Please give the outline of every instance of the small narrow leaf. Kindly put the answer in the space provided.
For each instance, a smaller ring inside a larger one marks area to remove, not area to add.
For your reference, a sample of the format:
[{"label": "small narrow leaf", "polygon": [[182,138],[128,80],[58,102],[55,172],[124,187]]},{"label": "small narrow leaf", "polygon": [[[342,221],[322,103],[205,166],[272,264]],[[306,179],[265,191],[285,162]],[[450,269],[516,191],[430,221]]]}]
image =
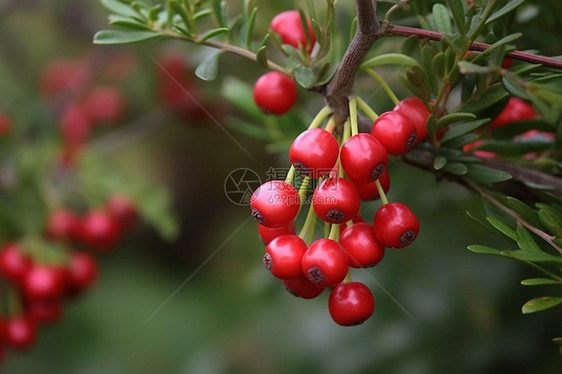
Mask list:
[{"label": "small narrow leaf", "polygon": [[218,73],[218,63],[220,51],[215,51],[206,58],[196,67],[195,72],[196,76],[203,80],[207,81],[211,81],[215,79]]},{"label": "small narrow leaf", "polygon": [[541,205],[538,213],[538,217],[540,221],[547,229],[551,234],[562,238],[562,218],[555,209],[545,205]]},{"label": "small narrow leaf", "polygon": [[100,45],[123,44],[138,42],[152,39],[161,38],[163,35],[150,31],[132,31],[110,30],[102,30],[95,33],[93,43]]},{"label": "small narrow leaf", "polygon": [[434,158],[433,166],[435,170],[439,170],[443,168],[447,163],[447,158],[443,156],[439,155]]},{"label": "small narrow leaf", "polygon": [[200,41],[205,41],[210,39],[218,35],[225,34],[223,33],[228,33],[229,29],[227,28],[216,28],[218,29],[210,30],[203,35],[201,36]]},{"label": "small narrow leaf", "polygon": [[506,199],[506,205],[517,213],[525,220],[535,226],[535,227],[542,228],[542,226],[538,218],[537,212],[533,209],[521,201],[513,197],[508,196]]},{"label": "small narrow leaf", "polygon": [[521,285],[529,286],[546,285],[557,285],[561,284],[560,282],[552,279],[544,278],[530,278],[521,281]]},{"label": "small narrow leaf", "polygon": [[458,64],[459,70],[461,74],[487,74],[491,72],[493,68],[488,66],[483,66],[477,65],[467,61],[459,61]]},{"label": "small narrow leaf", "polygon": [[511,0],[504,6],[494,13],[486,20],[486,24],[488,24],[504,16],[510,12],[514,10],[524,2],[526,0]]},{"label": "small narrow leaf", "polygon": [[299,83],[302,87],[307,88],[309,88],[313,86],[316,80],[316,75],[312,69],[312,68],[304,66],[299,66],[295,71],[295,78],[298,84]]},{"label": "small narrow leaf", "polygon": [[248,49],[250,48],[254,29],[256,18],[258,8],[253,8],[246,23],[245,24],[245,31],[244,29],[245,34],[243,40],[244,44],[243,46]]},{"label": "small narrow leaf", "polygon": [[541,252],[541,250],[527,229],[522,226],[518,226],[515,232],[516,234],[516,239],[518,246],[521,250],[535,252]]},{"label": "small narrow leaf", "polygon": [[486,218],[489,223],[493,226],[499,231],[511,239],[515,241],[517,240],[517,235],[515,231],[510,227],[502,221],[495,217],[491,216]]},{"label": "small narrow leaf", "polygon": [[435,3],[433,7],[432,12],[437,30],[438,31],[445,34],[449,34],[449,35],[453,33],[452,29],[451,20],[450,14],[448,8],[444,5],[439,3]]},{"label": "small narrow leaf", "polygon": [[525,303],[522,307],[522,314],[528,314],[533,313],[545,310],[556,306],[562,303],[562,297],[552,297],[546,296],[548,297],[541,297],[532,299]]},{"label": "small narrow leaf", "polygon": [[256,61],[262,66],[266,68],[268,68],[267,50],[267,46],[265,45],[261,47],[260,47],[256,54]]},{"label": "small narrow leaf", "polygon": [[482,119],[456,124],[451,126],[450,128],[445,134],[441,140],[442,145],[443,144],[457,138],[472,132],[489,122],[489,119]]},{"label": "small narrow leaf", "polygon": [[137,12],[132,9],[131,6],[117,0],[101,0],[101,4],[112,13],[113,13],[125,16],[136,16]]},{"label": "small narrow leaf", "polygon": [[463,175],[467,174],[468,170],[468,168],[464,163],[456,162],[448,162],[443,169],[445,171],[455,175]]},{"label": "small narrow leaf", "polygon": [[461,35],[466,35],[466,22],[464,14],[465,13],[462,0],[447,0],[448,7],[451,11],[455,24]]},{"label": "small narrow leaf", "polygon": [[508,180],[512,178],[511,174],[504,171],[499,170],[476,164],[468,165],[468,172],[467,176],[475,182],[480,183],[495,183],[504,181]]},{"label": "small narrow leaf", "polygon": [[373,57],[365,61],[361,64],[360,68],[364,70],[378,66],[387,65],[397,65],[405,67],[410,67],[419,66],[417,61],[411,57],[403,54],[397,53],[388,53]]},{"label": "small narrow leaf", "polygon": [[455,113],[450,113],[443,116],[437,121],[436,126],[437,129],[446,127],[447,126],[456,122],[464,121],[476,118],[476,115],[472,113],[464,112],[453,112]]}]

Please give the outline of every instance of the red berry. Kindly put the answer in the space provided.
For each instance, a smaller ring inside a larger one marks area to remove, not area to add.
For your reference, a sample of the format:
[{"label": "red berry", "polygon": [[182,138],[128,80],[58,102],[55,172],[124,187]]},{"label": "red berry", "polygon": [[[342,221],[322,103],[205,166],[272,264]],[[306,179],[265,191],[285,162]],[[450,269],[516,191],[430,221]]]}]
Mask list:
[{"label": "red berry", "polygon": [[330,293],[329,302],[329,311],[332,318],[337,324],[344,326],[350,326],[359,325],[365,322],[372,314],[374,310],[374,298],[369,288],[362,283],[358,282],[351,282],[337,285]]},{"label": "red berry", "polygon": [[71,295],[75,295],[90,287],[96,280],[98,273],[98,264],[96,259],[89,253],[81,251],[73,251],[70,255],[67,271],[67,292]]},{"label": "red berry", "polygon": [[60,320],[62,313],[62,301],[59,299],[49,299],[45,300],[41,299],[31,299],[26,301],[25,307],[26,315],[33,323],[37,325],[42,324],[51,324]]},{"label": "red berry", "polygon": [[30,348],[34,343],[36,339],[36,327],[30,319],[24,316],[13,316],[4,322],[4,343],[9,347],[14,349],[23,350]]},{"label": "red berry", "polygon": [[0,114],[0,137],[6,136],[11,130],[12,125],[9,117],[1,113]]},{"label": "red berry", "polygon": [[43,264],[35,264],[26,274],[22,282],[23,291],[26,297],[30,299],[57,299],[62,297],[64,291],[66,278],[64,279],[62,272],[54,266]]},{"label": "red berry", "polygon": [[413,242],[419,233],[419,223],[413,212],[404,204],[397,202],[393,202],[385,204],[380,208],[376,212],[373,225],[376,237],[381,244],[386,247],[397,248],[401,248],[407,246]]},{"label": "red berry", "polygon": [[279,180],[272,180],[263,184],[255,190],[251,198],[250,203],[251,213],[254,219],[260,224],[270,228],[288,225],[296,216],[300,207],[300,197],[298,191],[291,185]]},{"label": "red berry", "polygon": [[337,161],[339,152],[339,146],[335,137],[329,132],[323,129],[316,128],[312,128],[301,133],[293,142],[290,148],[289,155],[290,161],[297,171],[306,176],[313,178],[318,178],[327,174],[332,170]]},{"label": "red berry", "polygon": [[348,139],[343,145],[341,151],[341,164],[347,176],[354,182],[366,183],[375,181],[385,172],[388,161],[388,153],[385,147],[375,138],[371,134],[359,133]]},{"label": "red berry", "polygon": [[313,195],[313,207],[316,215],[326,222],[337,224],[346,222],[353,218],[358,213],[360,206],[360,199],[357,191],[354,185],[349,180],[342,178],[330,178],[323,181],[316,189]]},{"label": "red berry", "polygon": [[400,155],[408,153],[416,144],[417,140],[417,135],[415,126],[410,120],[399,112],[395,111],[389,111],[380,115],[374,123],[371,132],[371,134],[381,142],[387,150],[389,154],[396,155]]},{"label": "red berry", "polygon": [[75,238],[78,229],[79,221],[79,217],[72,211],[65,209],[59,209],[52,212],[47,219],[46,232],[47,237],[53,240],[60,240],[65,241]]},{"label": "red berry", "polygon": [[[364,221],[363,217],[359,214],[357,214],[351,221],[352,224],[363,222],[365,222]],[[339,226],[339,231],[340,237],[343,232],[348,226],[347,223],[341,223]]]},{"label": "red berry", "polygon": [[253,91],[253,96],[256,104],[263,113],[270,114],[281,115],[289,111],[296,101],[297,93],[297,89],[295,83],[288,77],[278,72],[269,72],[260,77],[255,84]]},{"label": "red berry", "polygon": [[332,239],[319,239],[312,243],[303,255],[302,260],[302,270],[311,282],[319,286],[326,287],[334,286],[344,280],[348,271],[348,259],[344,249],[338,242],[333,240]]},{"label": "red berry", "polygon": [[93,89],[84,100],[84,109],[95,123],[102,124],[109,124],[114,123],[120,120],[124,114],[126,109],[126,100],[124,94],[117,88],[109,86],[98,86]]},{"label": "red berry", "polygon": [[[354,183],[357,190],[359,194],[361,200],[366,201],[371,201],[380,199],[380,197],[376,182],[372,182],[368,183]],[[382,187],[385,194],[389,192],[390,186],[390,177],[387,169],[386,172],[378,179]]]},{"label": "red berry", "polygon": [[304,299],[310,299],[314,298],[318,296],[322,293],[325,288],[317,285],[313,283],[301,272],[297,278],[291,279],[286,279],[282,280],[288,292],[292,294],[296,297],[300,297]]},{"label": "red berry", "polygon": [[122,233],[122,229],[118,221],[107,210],[101,209],[90,211],[80,222],[79,238],[82,243],[97,251],[106,252],[114,248],[120,238]]},{"label": "red berry", "polygon": [[137,209],[133,201],[127,196],[123,194],[118,194],[110,196],[106,204],[107,211],[115,218],[117,219],[124,230],[132,228],[138,219],[138,214]]},{"label": "red berry", "polygon": [[55,59],[48,63],[41,72],[40,81],[40,89],[42,93],[47,96],[53,96],[64,91],[76,90],[85,84],[88,77],[87,71],[81,63],[80,61],[68,59]]},{"label": "red berry", "polygon": [[258,223],[258,233],[260,237],[264,244],[269,244],[272,240],[281,235],[287,235],[296,233],[295,224],[292,220],[289,224],[282,226],[271,228],[262,225]]},{"label": "red berry", "polygon": [[302,256],[307,249],[307,245],[299,236],[293,235],[283,235],[276,238],[267,245],[265,254],[263,259],[266,269],[271,271],[272,275],[281,279],[290,279],[297,278],[302,272]]},{"label": "red berry", "polygon": [[60,122],[60,127],[64,141],[67,143],[74,146],[82,146],[90,132],[92,123],[88,113],[84,109],[83,107],[77,104],[73,104],[66,108],[61,117]]},{"label": "red berry", "polygon": [[0,253],[0,273],[7,279],[15,284],[21,284],[25,276],[32,266],[32,262],[30,258],[24,254],[19,246],[14,243],[6,243],[3,247]]},{"label": "red berry", "polygon": [[399,113],[408,118],[414,125],[416,129],[417,139],[417,143],[419,143],[426,139],[428,135],[426,124],[427,120],[430,116],[430,112],[426,105],[424,104],[422,100],[417,97],[410,97],[401,101],[394,109],[394,111],[401,112]]},{"label": "red berry", "polygon": [[520,121],[534,118],[537,115],[532,105],[525,101],[516,97],[510,97],[507,104],[500,113],[494,120],[491,124],[491,129],[496,129],[505,125],[512,122]]},{"label": "red berry", "polygon": [[364,223],[356,223],[346,228],[342,233],[339,240],[348,256],[350,266],[355,268],[368,267],[374,266],[382,260],[385,252],[385,248],[378,241],[372,226],[370,224],[362,222]]},{"label": "red berry", "polygon": [[[280,13],[273,18],[269,28],[280,36],[283,44],[288,44],[299,50],[299,44],[307,48],[307,43],[305,31],[300,17],[300,13],[296,10],[291,10]],[[308,26],[308,32],[310,36],[311,42],[308,46],[308,51],[310,52],[316,40],[310,20],[307,20]]]}]

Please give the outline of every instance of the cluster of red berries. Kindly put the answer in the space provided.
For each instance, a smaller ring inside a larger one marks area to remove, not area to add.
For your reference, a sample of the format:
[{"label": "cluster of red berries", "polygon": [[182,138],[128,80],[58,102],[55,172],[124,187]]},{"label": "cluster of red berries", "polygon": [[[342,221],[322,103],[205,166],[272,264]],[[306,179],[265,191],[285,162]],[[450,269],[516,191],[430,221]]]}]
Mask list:
[{"label": "cluster of red berries", "polygon": [[[386,112],[376,118],[370,133],[358,133],[356,125],[346,126],[338,137],[334,136],[335,125],[330,119],[325,129],[320,127],[321,121],[314,121],[310,128],[299,135],[290,146],[289,156],[292,166],[287,180],[269,180],[254,191],[250,202],[251,214],[258,223],[258,232],[266,247],[264,258],[265,267],[276,277],[282,280],[288,290],[295,295],[304,298],[315,298],[327,288],[332,288],[329,299],[329,310],[334,322],[344,326],[360,324],[370,317],[374,309],[373,295],[365,284],[351,281],[349,268],[366,268],[376,265],[384,256],[385,248],[402,248],[411,244],[419,233],[419,223],[413,212],[401,202],[388,202],[386,195],[391,184],[387,167],[389,155],[403,155],[427,137],[426,123],[430,113],[427,107],[420,99],[413,97],[402,100],[392,111]],[[375,212],[373,224],[365,223],[359,213],[361,202],[380,199],[384,204]],[[316,183],[307,217],[300,233],[296,234],[295,219],[306,204],[307,187],[310,181]],[[313,239],[317,217],[331,226],[329,235]],[[293,186],[291,172],[301,174],[304,178],[299,190]],[[326,109],[325,117],[329,117],[330,111]]]},{"label": "cluster of red berries", "polygon": [[[73,165],[94,128],[113,125],[123,118],[127,109],[127,102],[126,97],[121,88],[111,83],[94,83],[93,79],[97,73],[89,60],[77,59],[56,59],[48,63],[42,71],[39,82],[41,94],[54,110],[58,123],[64,146],[62,159],[68,165]],[[104,76],[108,82],[120,81],[128,72],[119,70],[119,64],[107,65]]]},{"label": "cluster of red berries", "polygon": [[[90,211],[81,217],[72,211],[65,209],[54,210],[47,218],[44,229],[44,236],[40,239],[9,242],[3,245],[0,251],[0,279],[2,288],[9,291],[5,300],[7,307],[0,316],[0,363],[6,350],[24,350],[30,348],[36,340],[37,331],[40,326],[54,323],[60,320],[63,310],[63,303],[80,295],[92,286],[98,276],[98,264],[94,253],[104,253],[110,251],[125,232],[131,229],[137,220],[137,213],[134,203],[124,194],[115,194],[109,198],[103,208]],[[92,251],[76,248],[86,247]]]}]

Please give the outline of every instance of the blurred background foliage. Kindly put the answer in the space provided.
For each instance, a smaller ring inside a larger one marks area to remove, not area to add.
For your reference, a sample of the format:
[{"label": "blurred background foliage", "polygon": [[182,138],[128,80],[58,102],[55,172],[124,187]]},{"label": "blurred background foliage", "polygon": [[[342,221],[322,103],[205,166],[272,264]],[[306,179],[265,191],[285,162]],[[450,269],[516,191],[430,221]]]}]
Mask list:
[{"label": "blurred background foliage", "polygon": [[[327,309],[327,293],[314,300],[295,299],[265,271],[261,260],[264,249],[247,208],[232,204],[223,192],[225,176],[238,167],[252,168],[265,180],[267,168],[288,166],[287,154],[266,152],[268,143],[247,137],[228,127],[229,117],[241,115],[218,95],[229,76],[253,82],[263,69],[231,55],[221,61],[221,74],[215,83],[192,82],[202,105],[211,109],[220,126],[205,116],[188,120],[166,110],[158,96],[158,56],[167,51],[179,51],[196,64],[207,52],[178,42],[153,42],[116,47],[93,47],[92,34],[106,25],[106,12],[97,0],[1,0],[0,11],[0,110],[11,116],[15,126],[55,127],[56,123],[43,106],[37,87],[41,71],[48,62],[59,58],[84,58],[90,61],[105,61],[112,56],[133,61],[129,76],[121,82],[129,103],[128,115],[118,127],[102,131],[92,139],[92,151],[109,168],[127,178],[142,178],[167,187],[171,191],[173,212],[178,218],[180,233],[176,239],[166,242],[151,225],[140,225],[113,253],[100,257],[101,277],[93,289],[67,307],[60,324],[42,329],[37,344],[27,352],[10,354],[2,368],[3,373],[274,373],[528,373],[557,373],[562,365],[560,351],[550,340],[562,331],[560,308],[523,317],[519,307],[535,294],[523,286],[512,287],[522,279],[537,275],[529,268],[510,261],[471,253],[465,246],[478,242],[501,248],[507,245],[503,237],[478,225],[465,214],[482,210],[480,200],[459,186],[435,181],[434,176],[398,163],[389,165],[393,178],[389,199],[406,202],[418,216],[422,227],[418,240],[406,250],[388,250],[383,263],[353,276],[367,284],[375,294],[375,315],[361,327],[343,328],[333,323]],[[524,37],[517,42],[523,49],[538,49],[548,55],[562,55],[560,3],[553,0],[530,1],[517,12]],[[306,119],[322,106],[321,100],[310,93],[299,91],[301,101],[293,131],[304,129]],[[260,11],[257,28],[264,32],[274,13],[294,7],[294,3],[257,1]],[[392,106],[377,87],[370,98],[380,112]],[[408,94],[390,69],[385,76],[402,97]],[[347,24],[354,7],[342,3],[339,23]],[[361,212],[367,221],[373,218],[375,205],[365,205]],[[376,48],[390,48],[382,41]]]}]

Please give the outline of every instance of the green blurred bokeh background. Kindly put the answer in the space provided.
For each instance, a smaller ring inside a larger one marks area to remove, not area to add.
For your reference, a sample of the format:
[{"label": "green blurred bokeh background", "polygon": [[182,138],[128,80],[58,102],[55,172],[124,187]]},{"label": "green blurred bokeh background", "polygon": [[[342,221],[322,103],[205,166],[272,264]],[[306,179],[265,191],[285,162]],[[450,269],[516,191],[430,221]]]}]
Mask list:
[{"label": "green blurred bokeh background", "polygon": [[[263,249],[247,207],[233,205],[224,193],[224,179],[234,168],[246,167],[256,171],[264,179],[267,168],[287,166],[286,154],[266,154],[266,144],[226,129],[253,158],[249,156],[212,122],[192,123],[164,115],[153,131],[103,156],[118,170],[165,184],[172,191],[173,210],[179,219],[182,234],[174,242],[165,242],[149,225],[142,225],[126,238],[116,251],[100,258],[101,272],[97,285],[77,301],[68,304],[61,323],[41,329],[37,344],[27,352],[10,354],[0,371],[4,373],[212,373],[403,373],[407,374],[456,373],[559,373],[562,367],[560,352],[550,340],[562,331],[561,311],[555,308],[535,315],[521,316],[520,307],[537,292],[519,285],[520,280],[537,274],[520,264],[468,252],[466,245],[480,243],[509,248],[509,243],[468,218],[466,211],[480,211],[480,201],[459,186],[437,181],[431,175],[393,161],[391,199],[407,203],[422,222],[419,239],[408,249],[387,251],[384,261],[374,268],[354,273],[354,279],[364,281],[375,294],[376,309],[373,317],[360,327],[344,328],[332,323],[327,306],[328,292],[313,300],[294,299],[262,266]],[[50,59],[130,51],[139,63],[133,77],[123,82],[130,99],[130,122],[161,109],[155,92],[154,57],[163,50],[182,50],[196,61],[202,52],[177,42],[155,42],[123,47],[92,47],[92,32],[106,27],[106,12],[97,0],[67,1],[1,0],[0,13],[0,110],[12,115],[15,123],[33,118],[38,106],[37,81],[42,68]],[[524,25],[531,31],[521,42],[522,48],[539,48],[546,54],[562,54],[561,46],[535,36],[561,28],[558,20],[548,18],[562,7],[555,1],[539,1],[537,7],[549,5],[553,11],[540,22],[534,17]],[[223,77],[233,75],[253,81],[261,72],[248,62],[228,56],[221,64],[224,76],[202,87],[206,95],[226,108],[230,107],[217,96]],[[293,4],[259,1],[262,30],[275,12],[289,8]],[[377,203],[364,204],[361,212],[367,221],[373,218]],[[313,98],[303,110],[316,111],[322,104]],[[111,140],[111,132],[102,135]]]}]

